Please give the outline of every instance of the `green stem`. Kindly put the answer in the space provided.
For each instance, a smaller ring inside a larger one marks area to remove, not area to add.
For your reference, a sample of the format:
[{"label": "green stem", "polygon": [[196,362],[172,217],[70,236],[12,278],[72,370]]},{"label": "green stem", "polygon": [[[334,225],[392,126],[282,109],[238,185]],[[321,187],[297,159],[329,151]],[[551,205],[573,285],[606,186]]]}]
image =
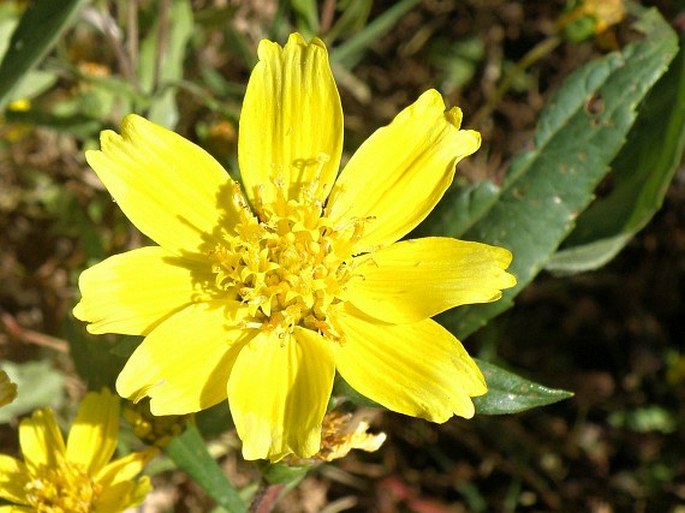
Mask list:
[{"label": "green stem", "polygon": [[275,484],[270,484],[265,481],[263,481],[256,493],[249,509],[249,513],[270,513],[275,505],[281,493],[285,487],[285,484],[281,483]]}]

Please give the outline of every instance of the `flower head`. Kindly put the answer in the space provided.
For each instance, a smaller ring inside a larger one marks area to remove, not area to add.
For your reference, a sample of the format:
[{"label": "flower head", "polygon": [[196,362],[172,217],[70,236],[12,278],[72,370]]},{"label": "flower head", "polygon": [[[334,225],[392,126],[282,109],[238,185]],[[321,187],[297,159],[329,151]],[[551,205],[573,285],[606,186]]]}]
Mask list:
[{"label": "flower head", "polygon": [[140,230],[158,244],[114,256],[85,271],[78,282],[83,296],[73,313],[94,333],[111,332],[146,336],[117,378],[117,392],[135,400],[149,395],[153,415],[183,414],[207,408],[227,398],[246,459],[268,458],[275,461],[289,454],[308,459],[321,448],[321,427],[336,371],[356,390],[391,410],[441,423],[455,414],[470,418],[475,413],[471,397],[486,393],[485,379],[459,342],[429,317],[459,304],[494,301],[516,281],[505,270],[512,258],[508,250],[482,244],[435,237],[397,242],[427,216],[452,181],[456,163],[480,147],[479,133],[460,129],[461,110],[446,109],[440,94],[431,89],[374,134],[356,151],[339,175],[344,119],[324,44],[318,38],[307,44],[299,34],[293,34],[284,47],[262,40],[246,93],[239,125],[238,158],[243,190],[209,154],[185,139],[136,115],[125,117],[119,134],[106,130],[101,137],[101,150],[88,152],[86,158],[124,212]]},{"label": "flower head", "polygon": [[119,399],[106,390],[99,393],[88,393],[82,402],[65,444],[64,440],[50,408],[35,411],[31,417],[21,421],[19,429],[19,437],[24,462],[6,455],[0,455],[0,497],[16,505],[0,507],[0,512],[25,513],[117,513],[140,503],[150,489],[148,477],[134,479],[157,451],[152,449],[137,453],[132,453],[120,459],[109,462],[117,446],[119,413]]}]

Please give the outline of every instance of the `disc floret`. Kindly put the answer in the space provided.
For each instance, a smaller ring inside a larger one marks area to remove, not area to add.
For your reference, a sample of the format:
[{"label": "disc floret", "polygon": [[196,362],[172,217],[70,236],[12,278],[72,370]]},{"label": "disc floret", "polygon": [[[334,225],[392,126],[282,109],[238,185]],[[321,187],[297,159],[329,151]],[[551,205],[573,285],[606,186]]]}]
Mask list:
[{"label": "disc floret", "polygon": [[95,506],[103,487],[93,479],[80,464],[61,460],[56,467],[44,466],[38,469],[33,479],[25,485],[26,500],[36,513],[89,513],[95,510]]},{"label": "disc floret", "polygon": [[258,200],[263,195],[257,194],[257,217],[246,203],[237,183],[233,190],[233,200],[240,217],[233,234],[224,236],[224,240],[211,253],[217,286],[247,305],[251,319],[249,325],[267,330],[274,330],[281,336],[292,333],[297,325],[314,330],[334,339],[339,338],[327,319],[327,309],[344,300],[346,285],[354,276],[355,263],[352,255],[354,243],[361,237],[364,221],[355,221],[345,226],[333,226],[327,218],[318,183],[314,182],[304,189],[297,199],[288,199],[285,181],[274,179],[275,199],[267,204]]}]

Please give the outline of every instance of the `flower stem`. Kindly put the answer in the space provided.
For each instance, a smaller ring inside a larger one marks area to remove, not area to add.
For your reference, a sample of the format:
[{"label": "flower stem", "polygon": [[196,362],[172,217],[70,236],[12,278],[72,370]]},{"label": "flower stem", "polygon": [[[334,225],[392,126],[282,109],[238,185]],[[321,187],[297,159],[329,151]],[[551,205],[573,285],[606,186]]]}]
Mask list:
[{"label": "flower stem", "polygon": [[283,483],[275,484],[270,484],[265,481],[263,481],[256,493],[254,498],[249,508],[248,513],[270,513],[272,510],[285,486]]}]

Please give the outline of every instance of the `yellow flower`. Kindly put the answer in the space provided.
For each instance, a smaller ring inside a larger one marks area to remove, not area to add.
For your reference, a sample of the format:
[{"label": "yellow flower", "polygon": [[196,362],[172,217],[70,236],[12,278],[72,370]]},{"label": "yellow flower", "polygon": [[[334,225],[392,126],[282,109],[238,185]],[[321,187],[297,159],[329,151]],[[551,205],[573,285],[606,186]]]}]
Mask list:
[{"label": "yellow flower", "polygon": [[6,405],[12,402],[16,398],[17,392],[17,387],[15,383],[11,382],[8,376],[4,370],[0,370],[0,406]]},{"label": "yellow flower", "polygon": [[0,506],[0,513],[117,513],[140,503],[150,489],[149,478],[134,479],[157,450],[151,449],[109,462],[117,446],[119,423],[119,399],[108,391],[104,390],[100,393],[90,393],[84,398],[65,444],[64,440],[50,408],[35,411],[31,417],[21,421],[19,429],[19,439],[24,461],[5,455],[0,455],[0,497],[16,505]]},{"label": "yellow flower", "polygon": [[118,393],[136,400],[149,395],[153,415],[183,414],[207,408],[227,398],[246,459],[268,458],[275,461],[291,453],[307,459],[320,449],[322,422],[336,371],[356,390],[391,410],[441,423],[455,414],[470,418],[475,411],[470,397],[487,392],[482,374],[459,342],[429,317],[456,305],[497,300],[516,280],[504,270],[511,261],[510,251],[477,243],[437,237],[397,242],[427,216],[453,179],[455,164],[480,146],[479,133],[460,129],[461,110],[446,110],[440,94],[431,89],[358,148],[338,177],[343,135],[342,109],[324,45],[318,38],[307,44],[299,34],[292,34],[284,48],[263,40],[258,49],[259,60],[248,83],[239,125],[238,160],[245,194],[212,157],[189,141],[136,115],[128,115],[121,124],[121,135],[108,130],[101,134],[101,150],[88,152],[86,158],[128,218],[159,246],[142,247],[110,258],[85,271],[78,282],[83,296],[73,313],[94,333],[110,332],[145,336],[117,379]]}]

